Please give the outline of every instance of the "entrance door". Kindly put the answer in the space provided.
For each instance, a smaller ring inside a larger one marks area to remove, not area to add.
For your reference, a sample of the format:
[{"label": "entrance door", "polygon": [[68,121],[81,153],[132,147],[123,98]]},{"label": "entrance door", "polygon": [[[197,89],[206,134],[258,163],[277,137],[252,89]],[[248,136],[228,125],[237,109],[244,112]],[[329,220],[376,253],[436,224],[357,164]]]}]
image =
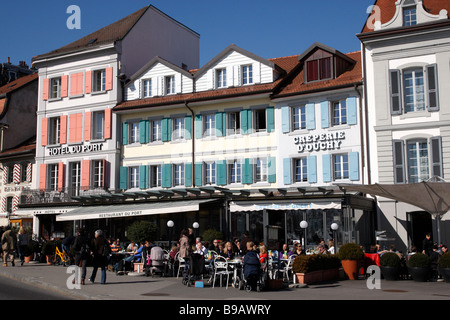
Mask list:
[{"label": "entrance door", "polygon": [[409,231],[408,229],[409,237],[409,241],[411,245],[417,247],[418,252],[422,252],[422,242],[425,237],[426,233],[432,233],[432,220],[431,216],[428,212],[422,211],[415,212],[408,212]]},{"label": "entrance door", "polygon": [[283,244],[286,241],[285,236],[285,212],[280,210],[281,211],[273,210],[267,210],[268,217],[267,232],[267,246],[268,250],[281,250]]}]

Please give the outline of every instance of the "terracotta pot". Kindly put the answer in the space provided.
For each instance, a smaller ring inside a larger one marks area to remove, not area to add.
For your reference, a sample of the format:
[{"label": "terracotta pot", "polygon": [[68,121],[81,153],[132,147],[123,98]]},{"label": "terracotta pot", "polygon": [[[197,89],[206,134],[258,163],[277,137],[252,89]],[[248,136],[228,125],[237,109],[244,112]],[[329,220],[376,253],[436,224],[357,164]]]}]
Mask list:
[{"label": "terracotta pot", "polygon": [[34,254],[29,255],[31,256],[25,256],[24,258],[24,262],[27,263],[28,263],[34,259]]},{"label": "terracotta pot", "polygon": [[341,260],[341,263],[344,271],[347,276],[350,280],[353,280],[358,279],[358,275],[360,268],[360,261],[356,260]]},{"label": "terracotta pot", "polygon": [[52,259],[53,255],[46,255],[46,261],[47,265],[51,265],[52,263]]}]

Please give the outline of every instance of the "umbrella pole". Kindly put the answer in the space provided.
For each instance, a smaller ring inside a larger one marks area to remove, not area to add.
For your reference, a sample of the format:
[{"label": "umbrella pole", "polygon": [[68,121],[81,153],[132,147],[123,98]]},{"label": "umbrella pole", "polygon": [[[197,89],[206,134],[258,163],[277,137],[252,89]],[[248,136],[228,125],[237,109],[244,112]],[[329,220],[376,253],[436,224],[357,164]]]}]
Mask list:
[{"label": "umbrella pole", "polygon": [[441,243],[440,232],[440,225],[441,215],[437,215],[436,218],[437,225],[437,229],[438,241],[437,240],[438,247]]}]

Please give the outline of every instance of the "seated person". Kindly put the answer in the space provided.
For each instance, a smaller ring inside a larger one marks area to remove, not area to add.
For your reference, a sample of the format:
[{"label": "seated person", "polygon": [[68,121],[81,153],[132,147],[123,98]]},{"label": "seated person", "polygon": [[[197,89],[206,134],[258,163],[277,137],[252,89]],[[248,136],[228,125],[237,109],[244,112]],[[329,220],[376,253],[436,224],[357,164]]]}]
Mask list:
[{"label": "seated person", "polygon": [[110,245],[111,249],[111,252],[117,252],[121,251],[121,247],[119,243],[119,239],[114,240]]},{"label": "seated person", "polygon": [[233,248],[233,246],[231,242],[227,242],[225,245],[222,256],[223,255],[227,260],[231,260],[234,259],[235,254]]},{"label": "seated person", "polygon": [[129,256],[123,259],[117,263],[115,264],[114,268],[116,272],[120,271],[124,271],[123,268],[130,264],[134,262],[140,262],[142,257],[142,253],[144,248],[145,247],[141,244],[139,248],[136,252],[133,253]]},{"label": "seated person", "polygon": [[208,249],[201,243],[203,242],[198,241],[196,244],[196,248],[194,252],[195,253],[200,254],[204,257],[206,257],[208,253]]},{"label": "seated person", "polygon": [[283,244],[283,248],[282,249],[279,253],[279,259],[287,259],[293,254],[292,251],[290,251],[287,244],[285,244],[287,243]]},{"label": "seated person", "polygon": [[259,248],[259,253],[260,263],[263,264],[267,262],[268,256],[267,249],[265,245],[261,245]]}]

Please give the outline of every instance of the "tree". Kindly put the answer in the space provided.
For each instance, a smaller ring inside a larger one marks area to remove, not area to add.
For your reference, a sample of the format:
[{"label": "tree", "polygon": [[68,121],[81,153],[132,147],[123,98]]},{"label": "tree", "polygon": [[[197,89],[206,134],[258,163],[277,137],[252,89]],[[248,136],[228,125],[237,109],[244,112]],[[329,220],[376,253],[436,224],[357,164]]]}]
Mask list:
[{"label": "tree", "polygon": [[143,243],[146,241],[151,241],[155,239],[157,232],[157,228],[156,224],[153,223],[148,221],[136,221],[127,228],[127,238],[132,241],[136,243]]}]

